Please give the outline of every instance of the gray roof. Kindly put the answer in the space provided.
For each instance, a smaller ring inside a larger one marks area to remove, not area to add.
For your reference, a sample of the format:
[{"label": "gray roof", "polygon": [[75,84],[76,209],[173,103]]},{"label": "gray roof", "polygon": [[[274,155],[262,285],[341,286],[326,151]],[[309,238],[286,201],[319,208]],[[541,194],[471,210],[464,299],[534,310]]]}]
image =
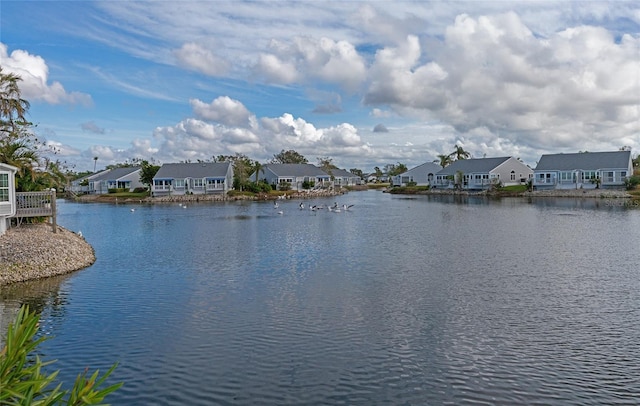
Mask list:
[{"label": "gray roof", "polygon": [[580,170],[617,169],[628,168],[631,156],[631,151],[615,151],[611,152],[591,152],[579,153],[542,155],[536,167],[535,171],[546,170],[557,170],[561,171]]},{"label": "gray roof", "polygon": [[267,164],[262,167],[263,170],[269,170],[277,176],[282,177],[288,176],[293,177],[328,177],[329,175],[319,168],[310,164]]},{"label": "gray roof", "polygon": [[352,173],[343,169],[332,169],[332,171],[331,171],[334,177],[338,177],[355,178],[360,178],[359,176]]},{"label": "gray roof", "polygon": [[440,167],[440,166],[430,162],[427,162],[412,168],[398,176],[402,176],[411,173],[418,172],[424,170],[427,172],[437,173],[441,170],[444,169]]},{"label": "gray roof", "polygon": [[116,168],[104,171],[100,173],[96,176],[88,179],[95,182],[114,180],[117,180],[141,169],[140,167],[122,167],[120,168]]},{"label": "gray roof", "polygon": [[488,173],[509,159],[511,157],[498,157],[496,158],[461,159],[456,161],[437,172],[437,175],[454,175],[459,171],[466,173]]},{"label": "gray roof", "polygon": [[163,164],[154,177],[154,179],[174,179],[197,178],[222,178],[226,177],[228,169],[232,162],[219,162],[215,163],[207,162],[205,163],[171,163]]}]

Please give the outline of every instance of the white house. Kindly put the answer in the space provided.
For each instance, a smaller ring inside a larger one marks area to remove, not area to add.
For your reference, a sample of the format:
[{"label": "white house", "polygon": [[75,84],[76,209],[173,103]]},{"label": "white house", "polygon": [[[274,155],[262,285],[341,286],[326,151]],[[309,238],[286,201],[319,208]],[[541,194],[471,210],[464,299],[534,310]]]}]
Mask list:
[{"label": "white house", "polygon": [[96,194],[105,194],[109,193],[109,189],[127,189],[128,191],[132,191],[137,188],[145,187],[140,178],[141,167],[125,167],[121,168],[116,168],[100,172],[98,175],[88,179],[89,193]]},{"label": "white house", "polygon": [[[332,185],[331,180],[331,176],[316,166],[309,164],[266,164],[261,167],[258,179],[266,182],[278,189],[284,184],[290,185],[291,189],[301,191],[305,182],[309,183],[313,183],[314,187],[327,186]],[[255,180],[255,171],[250,177],[251,180]]]},{"label": "white house", "polygon": [[102,170],[104,171],[94,173],[72,181],[70,189],[73,193],[80,194],[85,194],[90,193],[90,182],[94,180],[97,177],[106,174],[110,170]]},{"label": "white house", "polygon": [[611,152],[593,152],[543,155],[535,168],[533,186],[537,189],[584,189],[600,187],[607,188],[624,188],[626,177],[633,175],[633,163],[630,151],[613,151]]},{"label": "white house", "polygon": [[[511,157],[498,157],[496,158],[461,159],[454,162],[436,173],[436,179],[432,187],[439,188],[454,188],[456,184],[460,185],[462,189],[473,190],[482,190],[487,189],[493,184],[499,183],[504,186],[523,184],[533,177],[533,170],[526,165],[515,158]],[[462,175],[462,179],[458,178]]]},{"label": "white house", "polygon": [[207,162],[205,163],[173,163],[163,164],[156,174],[153,179],[152,192],[153,197],[154,196],[196,194],[208,194],[225,193],[233,188],[233,166],[231,162]]},{"label": "white house", "polygon": [[4,234],[8,227],[9,219],[16,214],[15,175],[17,171],[17,168],[7,164],[0,163],[0,235]]},{"label": "white house", "polygon": [[392,177],[392,186],[405,186],[411,182],[415,182],[416,186],[430,186],[435,179],[435,175],[443,168],[431,162],[427,162],[411,169],[401,174]]},{"label": "white house", "polygon": [[346,170],[342,169],[332,169],[330,174],[333,178],[334,184],[336,186],[353,186],[358,185],[362,183],[362,181],[360,177]]}]

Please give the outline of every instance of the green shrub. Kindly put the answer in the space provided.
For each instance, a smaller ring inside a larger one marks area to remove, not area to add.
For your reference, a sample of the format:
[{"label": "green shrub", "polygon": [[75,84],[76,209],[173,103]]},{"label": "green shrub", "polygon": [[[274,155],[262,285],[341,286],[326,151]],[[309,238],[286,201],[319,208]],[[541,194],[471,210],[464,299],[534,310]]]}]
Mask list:
[{"label": "green shrub", "polygon": [[55,361],[43,362],[38,355],[33,355],[40,344],[48,338],[44,337],[35,338],[38,328],[39,316],[30,312],[28,306],[22,306],[18,313],[15,322],[9,325],[5,341],[5,345],[0,352],[0,405],[36,405],[40,406],[61,405],[96,405],[101,404],[106,396],[121,387],[123,383],[119,383],[100,389],[118,364],[114,364],[101,378],[97,369],[89,378],[86,370],[77,376],[73,387],[70,391],[61,389],[63,383],[55,383],[59,370],[50,374],[43,373],[42,368],[51,364]]},{"label": "green shrub", "polygon": [[640,186],[640,175],[632,175],[634,176],[627,177],[625,180],[625,186],[627,190],[631,190],[635,189],[639,184]]}]

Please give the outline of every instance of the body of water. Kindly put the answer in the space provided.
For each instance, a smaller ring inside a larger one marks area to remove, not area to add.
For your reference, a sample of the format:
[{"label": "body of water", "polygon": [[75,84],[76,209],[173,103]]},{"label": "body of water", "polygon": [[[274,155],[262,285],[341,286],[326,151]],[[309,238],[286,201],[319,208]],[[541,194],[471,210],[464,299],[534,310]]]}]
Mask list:
[{"label": "body of water", "polygon": [[181,205],[117,205],[59,202],[59,225],[82,233],[96,250],[97,262],[89,268],[67,276],[1,288],[0,305],[6,314],[26,302],[42,313],[41,331],[55,337],[41,346],[44,359],[58,359],[54,366],[68,384],[85,368],[106,370],[113,362],[120,362],[112,378],[126,384],[107,399],[114,405],[302,405],[545,404],[570,405],[632,404],[640,402],[640,281],[637,261],[640,238],[640,211],[627,209],[620,201],[599,199],[501,199],[397,196],[369,190],[328,199],[306,200],[303,204],[355,205],[339,212],[299,210],[299,201],[280,201],[276,210],[271,202],[236,202]]}]

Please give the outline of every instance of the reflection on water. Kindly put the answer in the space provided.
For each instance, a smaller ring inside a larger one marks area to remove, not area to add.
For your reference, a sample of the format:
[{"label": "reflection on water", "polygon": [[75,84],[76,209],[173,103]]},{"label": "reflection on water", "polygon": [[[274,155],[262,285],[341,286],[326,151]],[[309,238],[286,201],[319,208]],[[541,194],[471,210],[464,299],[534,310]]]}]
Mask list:
[{"label": "reflection on water", "polygon": [[43,352],[56,359],[66,382],[86,367],[105,369],[116,360],[121,363],[114,376],[127,384],[109,400],[115,404],[276,404],[593,404],[634,403],[640,390],[635,373],[640,371],[640,283],[634,267],[640,233],[640,211],[605,203],[604,199],[489,199],[472,196],[397,196],[374,192],[354,192],[334,199],[318,199],[310,204],[355,204],[350,212],[300,210],[296,201],[281,201],[278,211],[269,203],[228,202],[212,204],[136,206],[135,213],[122,205],[60,203],[59,223],[74,231],[80,230],[96,250],[97,262],[88,269],[29,292],[26,284],[2,290],[0,305],[11,307],[37,296],[49,330],[56,338],[44,344]]}]

